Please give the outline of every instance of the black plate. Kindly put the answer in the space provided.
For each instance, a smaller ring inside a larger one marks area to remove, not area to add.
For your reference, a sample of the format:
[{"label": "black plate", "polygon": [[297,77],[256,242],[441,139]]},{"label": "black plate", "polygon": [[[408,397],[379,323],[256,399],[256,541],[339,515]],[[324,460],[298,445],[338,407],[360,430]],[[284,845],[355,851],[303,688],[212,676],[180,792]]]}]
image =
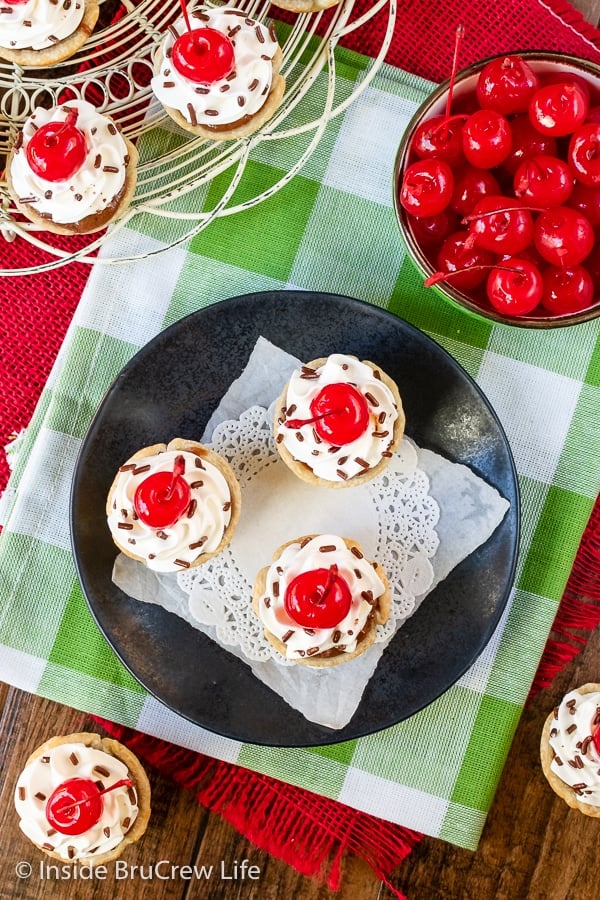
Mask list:
[{"label": "black plate", "polygon": [[[349,297],[296,291],[276,291],[231,298],[191,314],[160,333],[126,365],[109,390],[89,428],[76,466],[71,503],[71,530],[77,570],[93,616],[115,652],[140,683],[167,706],[198,725],[236,740],[275,746],[312,746],[350,739],[391,726],[429,704],[455,682],[476,659],[492,635],[509,595],[515,571],[519,526],[519,496],[513,460],[503,429],[483,393],[453,358],[425,334],[390,313]],[[384,654],[351,722],[338,732],[308,721],[252,675],[250,668],[178,617],[156,606],[135,601],[117,589],[110,578],[116,551],[105,521],[105,498],[119,464],[138,448],[178,436],[200,436],[209,417],[233,379],[241,373],[260,334],[305,361],[341,351],[375,361],[397,381],[406,411],[407,433],[419,444],[471,467],[510,501],[510,511],[489,540],[451,573],[400,630]]]}]

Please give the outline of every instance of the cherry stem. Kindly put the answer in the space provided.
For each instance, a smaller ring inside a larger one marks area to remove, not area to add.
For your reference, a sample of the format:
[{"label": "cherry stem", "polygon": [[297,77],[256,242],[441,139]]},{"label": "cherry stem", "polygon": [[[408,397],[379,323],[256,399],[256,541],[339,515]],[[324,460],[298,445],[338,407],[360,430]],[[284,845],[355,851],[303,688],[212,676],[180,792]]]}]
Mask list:
[{"label": "cherry stem", "polygon": [[319,605],[324,605],[327,599],[327,597],[333,587],[338,574],[338,568],[337,564],[332,564],[329,569],[328,581],[327,582],[319,600]]},{"label": "cherry stem", "polygon": [[178,455],[175,459],[171,481],[163,494],[165,503],[169,501],[177,483],[177,479],[183,475],[185,471],[185,460],[183,455]]},{"label": "cherry stem", "polygon": [[334,409],[309,419],[289,419],[284,422],[285,426],[294,429],[300,429],[303,425],[312,423],[332,415],[335,415],[343,412],[343,409]]},{"label": "cherry stem", "polygon": [[186,25],[187,31],[191,33],[192,30],[188,12],[187,7],[185,0],[180,0],[180,3],[183,15],[184,20]]},{"label": "cherry stem", "polygon": [[464,36],[465,30],[464,26],[461,24],[456,28],[454,54],[446,104],[446,119],[450,118],[450,112],[458,66],[458,58],[460,45]]},{"label": "cherry stem", "polygon": [[[62,815],[69,812],[73,809],[77,808],[90,801],[90,797],[72,802],[64,806],[61,806],[55,811]],[[112,785],[99,791],[97,797],[121,787],[125,786],[129,787],[133,786],[132,780],[126,778],[117,781]]]},{"label": "cherry stem", "polygon": [[424,286],[429,287],[444,281],[453,276],[476,270],[489,269],[499,269],[519,274],[524,274],[522,270],[515,267],[507,266],[499,264],[493,265],[476,264],[476,265],[469,266],[450,272],[435,272],[424,280]]},{"label": "cherry stem", "polygon": [[469,118],[469,114],[463,113],[457,113],[450,116],[447,114],[442,122],[440,122],[431,129],[430,133],[432,136],[445,131],[447,132],[450,125],[453,121],[461,120],[465,120]]},{"label": "cherry stem", "polygon": [[78,116],[78,110],[74,108],[69,108],[66,118],[59,129],[50,135],[44,135],[44,147],[49,148],[55,146],[59,143],[60,135],[68,128],[75,127]]},{"label": "cherry stem", "polygon": [[544,212],[547,208],[541,208],[531,207],[523,205],[523,206],[504,207],[471,214],[465,217],[461,220],[461,224],[466,224],[479,219],[502,213],[507,213],[523,211],[524,212]]}]

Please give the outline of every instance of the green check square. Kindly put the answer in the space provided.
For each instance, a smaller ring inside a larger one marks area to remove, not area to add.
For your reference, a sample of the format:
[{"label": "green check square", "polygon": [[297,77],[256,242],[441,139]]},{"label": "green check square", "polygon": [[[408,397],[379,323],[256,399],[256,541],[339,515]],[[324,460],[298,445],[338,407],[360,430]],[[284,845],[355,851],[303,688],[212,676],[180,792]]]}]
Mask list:
[{"label": "green check square", "polygon": [[74,581],[53,646],[48,658],[50,663],[96,678],[135,693],[144,694],[144,690],[122,665],[105,640],[92,618],[80,588],[79,581]]},{"label": "green check square", "polygon": [[[288,280],[301,238],[308,221],[318,190],[317,183],[298,176],[276,193],[258,204],[236,213],[236,223],[233,229],[227,216],[220,217],[191,241],[190,252],[225,262],[236,260],[240,267],[278,280]],[[270,188],[284,175],[282,171],[250,160],[246,167],[245,176],[234,195],[233,204],[242,204],[249,201],[262,191]],[[208,194],[208,207],[217,203],[224,190],[221,175],[214,179]],[[294,227],[290,227],[290,217],[293,217]]]},{"label": "green check square", "polygon": [[[29,535],[4,530],[2,537],[2,556],[3,564],[0,568],[0,641],[7,646],[44,659],[48,658],[67,603],[64,593],[64,582],[67,575],[73,578],[75,574],[71,554],[65,549],[39,541],[33,542]],[[14,574],[19,572],[44,573],[44,592],[32,590],[26,577],[15,578]],[[22,627],[24,622],[28,623],[27,628]]]},{"label": "green check square", "polygon": [[451,797],[452,802],[484,812],[490,807],[500,774],[521,714],[521,706],[497,698],[483,696],[472,729],[465,755]]},{"label": "green check square", "polygon": [[554,477],[556,483],[573,492],[586,496],[595,501],[597,485],[600,479],[600,456],[594,448],[600,422],[600,387],[584,383],[581,389]]},{"label": "green check square", "polygon": [[579,542],[588,520],[593,506],[592,500],[567,491],[553,485],[549,488],[518,583],[519,589],[534,594],[538,594],[559,603],[578,548]]},{"label": "green check square", "polygon": [[[106,385],[111,383],[121,369],[139,348],[135,345],[88,328],[80,328],[75,329],[65,357],[61,377],[55,386],[53,392],[53,401],[50,406],[45,427],[59,431],[64,430],[65,422],[69,423],[69,433],[75,437],[83,437],[106,391]],[[93,378],[87,370],[76,364],[79,359],[93,359]]]},{"label": "green check square", "polygon": [[272,748],[248,744],[244,744],[236,761],[238,764],[294,785],[308,787],[315,792],[334,799],[339,796],[347,770],[345,763],[333,758],[301,748],[292,752],[285,748]]}]

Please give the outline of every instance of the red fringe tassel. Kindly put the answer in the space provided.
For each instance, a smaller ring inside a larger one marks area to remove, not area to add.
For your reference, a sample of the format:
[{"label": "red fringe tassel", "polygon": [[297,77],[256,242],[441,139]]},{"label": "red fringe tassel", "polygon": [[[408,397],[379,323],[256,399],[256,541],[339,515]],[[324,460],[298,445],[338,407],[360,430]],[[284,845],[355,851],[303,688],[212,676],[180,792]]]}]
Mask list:
[{"label": "red fringe tassel", "polygon": [[229,763],[214,759],[96,717],[97,722],[109,733],[125,744],[144,762],[155,767],[164,775],[194,793],[199,803],[209,810],[216,812],[261,849],[289,864],[303,875],[316,878],[332,890],[338,890],[341,883],[341,863],[347,851],[365,860],[395,896],[403,900],[403,896],[389,881],[387,876],[411,851],[421,838],[421,834],[350,808],[335,801]]}]

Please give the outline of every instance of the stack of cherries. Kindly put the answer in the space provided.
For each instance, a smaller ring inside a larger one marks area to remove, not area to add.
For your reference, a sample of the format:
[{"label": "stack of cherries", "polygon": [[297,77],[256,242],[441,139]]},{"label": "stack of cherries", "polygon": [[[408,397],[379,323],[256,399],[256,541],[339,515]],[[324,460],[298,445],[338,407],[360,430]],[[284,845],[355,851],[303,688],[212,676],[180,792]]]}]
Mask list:
[{"label": "stack of cherries", "polygon": [[481,69],[473,91],[461,97],[459,108],[451,109],[452,89],[444,113],[428,118],[416,127],[408,149],[408,161],[399,190],[399,198],[415,240],[435,271],[424,284],[448,283],[482,309],[493,309],[505,316],[568,316],[600,303],[600,86],[572,71],[558,69],[540,73],[518,54],[494,58]]}]

